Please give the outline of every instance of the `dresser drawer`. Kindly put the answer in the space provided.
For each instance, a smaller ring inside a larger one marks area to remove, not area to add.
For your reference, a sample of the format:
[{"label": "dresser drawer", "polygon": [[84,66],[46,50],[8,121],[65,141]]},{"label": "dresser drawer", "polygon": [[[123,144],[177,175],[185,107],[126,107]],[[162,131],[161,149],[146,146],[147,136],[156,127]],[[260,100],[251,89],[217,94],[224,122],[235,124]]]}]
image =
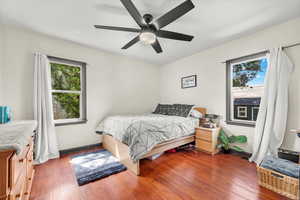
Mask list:
[{"label": "dresser drawer", "polygon": [[[27,167],[26,174],[27,182],[30,181],[28,182],[32,181],[31,178],[32,180],[33,166],[33,151],[32,147],[31,147],[28,152],[27,156],[26,160],[27,158]],[[28,192],[28,189],[27,190]]]},{"label": "dresser drawer", "polygon": [[20,174],[20,175],[17,180],[15,184],[14,183],[13,188],[10,194],[10,196],[9,200],[19,200],[23,199],[24,194],[25,190],[26,177],[25,174]]},{"label": "dresser drawer", "polygon": [[28,152],[26,159],[27,159],[27,169],[28,171],[29,169],[28,174],[31,175],[31,172],[33,168],[33,152],[31,148]]},{"label": "dresser drawer", "polygon": [[208,152],[212,152],[213,150],[212,143],[204,140],[198,139],[196,139],[196,147],[201,150],[203,150]]},{"label": "dresser drawer", "polygon": [[196,138],[197,138],[208,141],[212,141],[212,135],[211,131],[203,130],[197,130],[196,133]]},{"label": "dresser drawer", "polygon": [[20,175],[22,174],[26,175],[27,161],[27,155],[29,151],[30,147],[30,145],[29,143],[19,155],[16,155],[16,154],[12,157],[11,164],[11,173],[12,171],[11,178],[11,185],[15,185]]}]

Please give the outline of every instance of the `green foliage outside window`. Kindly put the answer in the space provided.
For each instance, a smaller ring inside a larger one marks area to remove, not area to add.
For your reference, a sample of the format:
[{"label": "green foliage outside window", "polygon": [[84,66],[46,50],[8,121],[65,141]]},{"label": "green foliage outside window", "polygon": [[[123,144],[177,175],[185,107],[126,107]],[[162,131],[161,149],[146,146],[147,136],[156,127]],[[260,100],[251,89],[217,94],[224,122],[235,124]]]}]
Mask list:
[{"label": "green foliage outside window", "polygon": [[257,60],[248,62],[245,63],[237,64],[233,66],[233,87],[247,87],[247,83],[254,79],[261,70],[261,62],[260,60]]},{"label": "green foliage outside window", "polygon": [[81,87],[80,82],[80,69],[79,67],[75,67],[63,64],[53,63],[51,63],[51,67],[52,85],[52,89],[55,90],[65,90],[80,91]]},{"label": "green foliage outside window", "polygon": [[60,119],[69,119],[80,118],[80,96],[79,94],[61,93],[53,93],[53,102],[54,118],[55,120]]},{"label": "green foliage outside window", "polygon": [[54,117],[55,120],[60,119],[67,119],[80,118],[80,93],[69,93],[72,91],[80,92],[81,88],[80,72],[80,68],[63,64],[51,63],[51,70],[52,90],[56,90],[71,91],[66,93],[60,92],[52,92],[53,105]]}]

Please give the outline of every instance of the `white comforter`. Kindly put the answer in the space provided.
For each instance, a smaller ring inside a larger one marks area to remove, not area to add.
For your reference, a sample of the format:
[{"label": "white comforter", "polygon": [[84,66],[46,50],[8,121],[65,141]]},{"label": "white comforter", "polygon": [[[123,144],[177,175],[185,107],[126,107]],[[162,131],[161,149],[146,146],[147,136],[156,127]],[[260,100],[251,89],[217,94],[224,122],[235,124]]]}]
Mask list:
[{"label": "white comforter", "polygon": [[130,149],[130,155],[133,160],[137,160],[150,151],[157,144],[170,140],[194,134],[195,129],[198,125],[198,120],[194,118],[188,118],[176,116],[161,115],[155,114],[147,114],[145,115],[117,116],[108,117],[101,122],[97,128],[95,132],[112,135],[116,139],[128,145]]}]

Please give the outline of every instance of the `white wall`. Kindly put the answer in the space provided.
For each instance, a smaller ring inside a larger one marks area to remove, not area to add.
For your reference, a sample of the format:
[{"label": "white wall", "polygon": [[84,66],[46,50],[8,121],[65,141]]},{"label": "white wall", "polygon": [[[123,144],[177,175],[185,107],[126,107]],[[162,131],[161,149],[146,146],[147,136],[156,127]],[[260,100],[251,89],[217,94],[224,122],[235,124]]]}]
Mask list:
[{"label": "white wall", "polygon": [[88,62],[87,71],[87,113],[88,123],[80,125],[73,125],[57,127],[56,130],[60,149],[64,149],[101,142],[99,136],[94,133],[95,128],[99,121],[109,114],[122,113],[139,113],[150,112],[159,100],[159,68],[154,65],[101,51],[70,42],[50,37],[23,29],[14,27],[5,26],[5,67],[0,67],[4,74],[5,87],[0,91],[5,93],[4,102],[13,108],[13,119],[33,119],[33,113],[32,101],[33,97],[33,52],[41,52],[49,55]]},{"label": "white wall", "polygon": [[[84,61],[88,63],[87,72],[88,124],[70,126],[56,127],[60,149],[65,149],[100,142],[100,137],[94,134],[94,129],[98,122],[109,114],[142,113],[151,111],[157,102],[176,103],[191,103],[206,107],[210,113],[215,113],[224,116],[226,111],[225,92],[226,85],[225,78],[225,65],[220,62],[224,60],[253,53],[282,44],[288,44],[300,41],[300,18],[275,26],[253,34],[198,53],[180,60],[175,61],[160,68],[154,65],[97,50],[71,42],[54,38],[20,28],[5,26],[0,28],[0,104],[6,104],[12,107],[14,119],[33,119],[32,111],[33,61],[33,53],[37,51],[55,56]],[[286,50],[296,66],[295,71],[292,77],[290,91],[290,103],[288,128],[300,128],[300,82],[299,78],[300,74],[300,48],[296,47]],[[180,78],[192,74],[198,74],[198,88],[180,89]],[[244,134],[248,136],[249,144],[246,148],[250,152],[252,142],[253,128],[234,126],[226,126],[228,130],[235,134]],[[283,147],[300,151],[300,139],[287,132]],[[1,94],[5,95],[1,100]]]},{"label": "white wall", "polygon": [[[189,103],[199,105],[207,108],[209,113],[215,113],[221,115],[225,118],[226,108],[226,83],[225,74],[226,66],[220,62],[233,58],[261,51],[279,45],[284,45],[294,43],[300,41],[300,18],[275,26],[269,28],[251,35],[226,43],[217,47],[206,50],[185,58],[166,65],[161,68],[160,81],[160,92],[161,102],[170,103]],[[300,46],[286,50],[288,54],[295,64],[295,71],[292,77],[290,89],[289,117],[287,130],[294,128],[300,128],[300,55]],[[254,128],[227,125],[226,129],[234,134],[244,134],[248,136],[249,144],[245,147],[247,151],[251,151],[251,144],[252,144]],[[198,74],[198,88],[181,89],[180,84],[180,78],[188,75]],[[283,147],[288,149],[300,151],[300,140],[294,134],[286,133],[286,135]]]},{"label": "white wall", "polygon": [[0,21],[0,107],[3,103],[3,75],[4,59],[3,61],[4,57],[4,39],[3,26]]}]

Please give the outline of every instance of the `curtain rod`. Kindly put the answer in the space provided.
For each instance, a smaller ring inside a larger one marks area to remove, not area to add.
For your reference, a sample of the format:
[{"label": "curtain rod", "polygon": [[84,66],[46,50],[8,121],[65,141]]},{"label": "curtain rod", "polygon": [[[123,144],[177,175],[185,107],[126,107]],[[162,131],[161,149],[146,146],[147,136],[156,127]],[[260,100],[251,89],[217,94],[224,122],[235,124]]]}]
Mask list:
[{"label": "curtain rod", "polygon": [[283,46],[282,49],[285,49],[293,47],[298,46],[300,45],[300,42],[292,44],[291,45]]},{"label": "curtain rod", "polygon": [[[235,58],[229,59],[225,61],[221,62],[223,64],[229,61],[239,59],[245,57],[249,57],[254,56],[258,54],[269,53],[269,50],[265,50],[263,51],[262,51],[251,54],[248,55]],[[291,48],[297,46],[299,46],[300,44],[300,42],[295,43],[290,45],[282,46],[283,51],[285,49]]]}]

